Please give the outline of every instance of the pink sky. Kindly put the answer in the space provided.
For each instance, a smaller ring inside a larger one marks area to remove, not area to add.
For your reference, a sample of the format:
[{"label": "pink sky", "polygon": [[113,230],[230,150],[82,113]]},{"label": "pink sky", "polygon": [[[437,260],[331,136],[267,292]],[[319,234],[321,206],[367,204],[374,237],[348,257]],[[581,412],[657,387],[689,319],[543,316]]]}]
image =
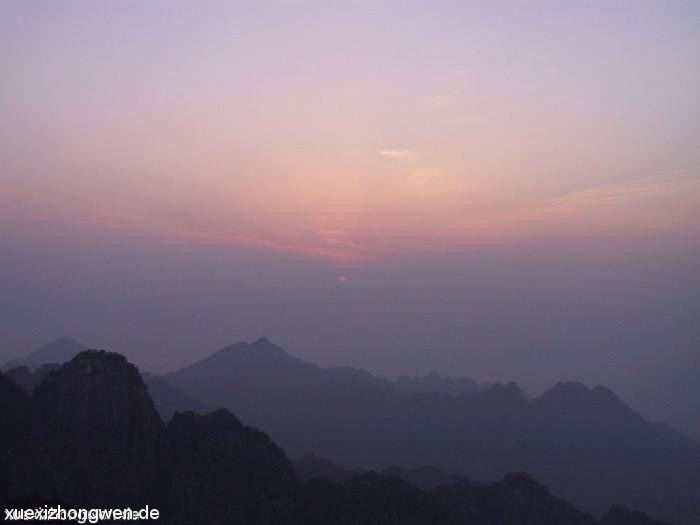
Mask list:
[{"label": "pink sky", "polygon": [[58,2],[52,3],[4,2],[0,26],[5,52],[0,56],[2,121],[0,125],[0,220],[57,222],[90,219],[97,229],[107,225],[168,236],[179,235],[215,242],[251,244],[345,261],[452,248],[485,239],[496,243],[529,236],[690,233],[700,227],[700,75],[699,10],[693,2],[533,3],[449,2],[361,2],[349,4],[326,2]]}]

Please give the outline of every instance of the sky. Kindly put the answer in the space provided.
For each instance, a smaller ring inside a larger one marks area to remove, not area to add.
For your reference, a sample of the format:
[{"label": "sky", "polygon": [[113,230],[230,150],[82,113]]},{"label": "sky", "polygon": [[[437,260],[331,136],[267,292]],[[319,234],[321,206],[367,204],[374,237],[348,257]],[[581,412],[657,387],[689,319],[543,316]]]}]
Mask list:
[{"label": "sky", "polygon": [[349,364],[390,376],[436,371],[483,380],[515,380],[535,393],[564,378],[607,384],[652,416],[691,430],[687,422],[699,397],[700,333],[696,321],[700,296],[700,4],[690,1],[454,2],[216,1],[4,1],[0,8],[0,358],[11,358],[62,334],[126,354],[146,370],[170,371],[232,342],[266,335],[298,356],[325,365]]}]

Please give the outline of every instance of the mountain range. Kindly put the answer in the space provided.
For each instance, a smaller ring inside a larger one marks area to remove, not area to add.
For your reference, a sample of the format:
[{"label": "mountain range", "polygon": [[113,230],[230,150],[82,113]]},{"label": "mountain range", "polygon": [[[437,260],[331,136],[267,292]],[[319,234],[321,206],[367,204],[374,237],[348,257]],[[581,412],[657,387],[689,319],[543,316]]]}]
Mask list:
[{"label": "mountain range", "polygon": [[[511,472],[527,471],[543,482],[557,495],[598,516],[613,504],[622,503],[681,525],[700,523],[700,445],[665,425],[648,422],[605,386],[589,388],[579,383],[559,383],[535,399],[522,392],[516,384],[480,385],[467,378],[451,379],[433,375],[389,381],[359,369],[345,367],[323,368],[293,357],[264,337],[252,343],[240,343],[221,349],[208,358],[162,377],[141,374],[160,415],[167,422],[175,413],[189,410],[202,414],[216,407],[225,407],[245,421],[269,433],[291,456],[303,459],[292,463],[300,478],[322,477],[329,481],[343,483],[372,469],[401,479],[428,491],[462,478],[493,483]],[[29,392],[25,371],[16,368],[6,372]],[[49,370],[42,366],[34,371],[34,384]]]},{"label": "mountain range", "polygon": [[579,383],[559,383],[532,400],[513,383],[458,393],[434,392],[402,392],[392,383],[357,369],[322,368],[294,357],[264,338],[251,343],[240,343],[219,350],[210,357],[164,376],[167,382],[188,395],[210,405],[226,407],[250,423],[266,431],[295,458],[309,451],[347,468],[380,469],[392,464],[408,469],[430,465],[480,481],[495,481],[512,471],[527,471],[545,483],[554,493],[597,515],[614,503],[623,503],[676,523],[694,525],[700,522],[700,445],[667,426],[648,422],[605,386],[591,388]]},{"label": "mountain range", "polygon": [[529,474],[512,472],[490,485],[463,480],[426,491],[394,476],[372,472],[359,473],[339,482],[315,478],[300,482],[285,452],[264,432],[245,425],[226,408],[200,415],[189,411],[175,414],[167,424],[162,422],[139,371],[120,354],[88,350],[46,374],[29,395],[5,374],[0,372],[0,412],[5,423],[0,428],[0,505],[5,508],[32,508],[60,505],[65,508],[122,506],[158,508],[163,522],[176,525],[262,524],[278,525],[358,525],[362,524],[483,525],[664,525],[639,512],[614,505],[599,521],[552,494]]}]

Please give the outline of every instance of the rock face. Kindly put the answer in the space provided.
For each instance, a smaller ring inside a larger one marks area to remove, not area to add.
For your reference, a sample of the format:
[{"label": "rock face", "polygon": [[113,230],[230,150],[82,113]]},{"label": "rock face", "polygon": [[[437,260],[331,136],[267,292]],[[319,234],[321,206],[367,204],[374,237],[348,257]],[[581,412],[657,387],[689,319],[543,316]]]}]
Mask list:
[{"label": "rock face", "polygon": [[[234,415],[223,409],[203,416],[188,412],[176,414],[166,427],[161,421],[137,369],[118,354],[88,350],[46,376],[31,397],[0,373],[0,408],[3,424],[0,428],[0,503],[8,508],[34,507],[58,503],[65,507],[140,507],[147,505],[160,510],[163,523],[185,525],[254,524],[267,525],[358,525],[362,524],[479,525],[586,525],[599,523],[549,493],[545,487],[524,474],[513,474],[492,485],[478,485],[464,480],[429,492],[396,477],[370,472],[354,475],[339,483],[316,478],[300,483],[283,450],[261,431],[243,425]],[[616,507],[607,514],[603,525],[659,525],[644,516]]]}]

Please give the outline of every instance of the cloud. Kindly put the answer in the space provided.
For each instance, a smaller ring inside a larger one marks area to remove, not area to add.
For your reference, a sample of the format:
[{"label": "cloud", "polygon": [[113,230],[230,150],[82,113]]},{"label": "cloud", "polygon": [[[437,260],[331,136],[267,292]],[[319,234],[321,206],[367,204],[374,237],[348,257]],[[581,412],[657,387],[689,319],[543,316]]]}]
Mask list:
[{"label": "cloud", "polygon": [[335,238],[340,237],[346,237],[349,235],[342,230],[334,229],[327,230],[319,230],[314,232],[317,236],[324,237],[331,237]]},{"label": "cloud", "polygon": [[633,179],[627,181],[579,190],[549,201],[550,205],[556,208],[570,208],[605,202],[619,201],[634,198],[645,198],[662,195],[666,195],[690,191],[700,190],[700,178],[687,176],[670,178],[668,176],[662,177]]},{"label": "cloud", "polygon": [[357,252],[365,251],[369,249],[368,245],[354,241],[347,232],[340,230],[320,230],[315,232],[315,235],[326,245]]},{"label": "cloud", "polygon": [[380,155],[387,158],[391,158],[399,160],[412,160],[418,158],[418,154],[414,151],[409,149],[384,149],[379,151]]},{"label": "cloud", "polygon": [[344,263],[358,261],[372,252],[369,246],[353,240],[348,233],[337,229],[332,229],[309,232],[303,237],[279,235],[274,238],[254,231],[240,232],[227,225],[170,218],[152,211],[145,211],[118,204],[77,198],[59,198],[54,196],[23,192],[0,186],[0,225],[4,222],[51,224],[61,223],[85,224],[102,231],[117,231],[127,235],[140,234],[184,238],[213,244],[246,246],[327,259]]}]

